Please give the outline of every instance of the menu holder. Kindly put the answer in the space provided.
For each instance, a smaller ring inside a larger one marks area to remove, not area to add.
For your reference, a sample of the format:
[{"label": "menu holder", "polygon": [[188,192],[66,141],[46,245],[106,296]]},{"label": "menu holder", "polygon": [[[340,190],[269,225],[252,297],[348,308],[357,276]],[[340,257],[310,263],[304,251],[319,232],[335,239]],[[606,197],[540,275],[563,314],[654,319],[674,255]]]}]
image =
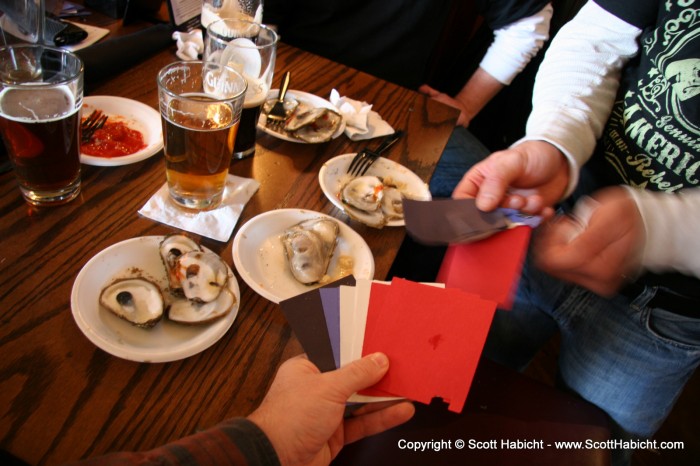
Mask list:
[{"label": "menu holder", "polygon": [[202,0],[167,0],[167,4],[171,23],[176,30],[181,31],[188,31],[197,28],[201,26],[201,20]]}]

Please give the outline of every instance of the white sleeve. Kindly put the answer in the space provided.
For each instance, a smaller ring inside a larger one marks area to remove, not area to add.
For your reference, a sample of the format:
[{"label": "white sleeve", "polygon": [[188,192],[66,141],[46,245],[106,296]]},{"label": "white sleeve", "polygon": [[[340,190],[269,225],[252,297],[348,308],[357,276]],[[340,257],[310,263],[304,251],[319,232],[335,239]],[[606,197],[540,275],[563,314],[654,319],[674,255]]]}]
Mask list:
[{"label": "white sleeve", "polygon": [[697,239],[700,235],[700,216],[692,214],[700,211],[700,188],[687,189],[677,193],[655,192],[632,188],[628,188],[638,207],[643,218],[646,234],[645,247],[642,258],[642,266],[653,272],[664,272],[675,271],[700,278],[700,249],[697,244]]},{"label": "white sleeve", "polygon": [[544,140],[558,147],[569,159],[571,173],[569,188],[566,195],[572,192],[578,180],[579,168],[591,155],[612,108],[618,87],[622,68],[638,51],[637,39],[642,30],[618,18],[593,2],[589,0],[574,18],[563,26],[552,41],[538,72],[533,93],[533,110],[527,123],[525,140]]},{"label": "white sleeve", "polygon": [[509,85],[512,81],[524,68],[542,47],[544,43],[549,37],[549,28],[553,10],[552,5],[548,4],[540,11],[533,15],[519,20],[504,27],[494,31],[494,40],[481,61],[479,66],[504,85]]}]

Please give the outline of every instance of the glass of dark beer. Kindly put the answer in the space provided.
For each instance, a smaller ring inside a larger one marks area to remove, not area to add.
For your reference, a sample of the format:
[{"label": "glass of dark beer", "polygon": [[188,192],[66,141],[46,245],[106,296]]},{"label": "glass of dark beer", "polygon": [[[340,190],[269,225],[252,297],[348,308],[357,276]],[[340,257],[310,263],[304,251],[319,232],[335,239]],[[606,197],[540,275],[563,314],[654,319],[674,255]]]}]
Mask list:
[{"label": "glass of dark beer", "polygon": [[80,58],[68,51],[36,44],[0,47],[0,131],[22,194],[29,203],[39,206],[63,204],[77,197],[80,191],[80,109],[83,98],[83,64]]},{"label": "glass of dark beer", "polygon": [[161,69],[158,75],[159,104],[163,128],[166,174],[170,197],[179,206],[194,210],[210,210],[219,206],[222,201],[247,86],[241,74],[229,67],[200,61],[175,62]]},{"label": "glass of dark beer", "polygon": [[209,24],[206,35],[204,61],[227,65],[239,71],[246,79],[248,86],[234,151],[233,157],[240,159],[254,154],[255,148],[257,124],[262,106],[265,101],[271,85],[274,71],[278,34],[268,26],[246,20],[227,18]]}]

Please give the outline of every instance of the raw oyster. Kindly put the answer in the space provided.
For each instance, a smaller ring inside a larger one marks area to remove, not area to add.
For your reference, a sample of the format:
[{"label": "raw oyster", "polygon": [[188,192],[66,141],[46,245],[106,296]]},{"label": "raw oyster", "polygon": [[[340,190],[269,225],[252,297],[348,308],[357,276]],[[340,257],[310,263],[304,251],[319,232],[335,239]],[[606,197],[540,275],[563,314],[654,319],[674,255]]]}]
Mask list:
[{"label": "raw oyster", "polygon": [[292,274],[297,281],[308,285],[321,281],[325,276],[333,253],[335,249],[339,232],[339,226],[336,221],[326,218],[312,218],[293,225],[284,232],[282,240]]},{"label": "raw oyster", "polygon": [[182,286],[182,291],[187,299],[205,303],[213,301],[217,298],[226,285],[229,277],[228,268],[219,255],[212,252],[204,251],[191,251],[181,255],[176,262],[176,271],[178,279]]},{"label": "raw oyster", "polygon": [[307,109],[300,105],[285,123],[284,128],[289,135],[309,143],[317,143],[329,141],[338,129],[342,121],[342,116],[334,110],[323,107],[319,107]]},{"label": "raw oyster", "polygon": [[205,303],[182,298],[172,302],[167,311],[167,316],[169,320],[180,323],[187,324],[203,324],[222,317],[229,313],[236,303],[236,298],[229,289],[223,288],[215,300]]},{"label": "raw oyster", "polygon": [[341,198],[344,203],[365,211],[374,211],[380,208],[383,195],[384,186],[382,180],[375,176],[361,176],[352,179],[345,185],[341,192]]},{"label": "raw oyster", "polygon": [[391,186],[385,186],[383,192],[381,207],[382,212],[387,221],[400,220],[404,220],[403,201],[402,203],[403,196],[401,192],[398,188]]},{"label": "raw oyster", "polygon": [[162,318],[164,310],[164,299],[159,286],[143,277],[116,279],[101,291],[99,302],[107,309],[119,317],[137,326],[148,328],[152,327]]},{"label": "raw oyster", "polygon": [[178,258],[183,254],[192,251],[201,251],[200,246],[192,239],[186,235],[178,234],[175,234],[165,237],[159,246],[159,252],[167,273],[169,287],[174,293],[182,288],[177,275],[176,265]]},{"label": "raw oyster", "polygon": [[342,186],[338,195],[348,216],[369,226],[377,228],[381,228],[391,221],[399,221],[404,219],[403,204],[403,198],[407,197],[401,185],[389,177],[381,177],[369,175],[350,179],[346,184]]},{"label": "raw oyster", "polygon": [[385,225],[387,220],[382,210],[382,200],[384,196],[384,185],[381,179],[375,176],[367,175],[351,179],[341,190],[340,195],[341,202],[344,204],[346,213],[352,218],[370,226],[377,228],[381,228]]}]

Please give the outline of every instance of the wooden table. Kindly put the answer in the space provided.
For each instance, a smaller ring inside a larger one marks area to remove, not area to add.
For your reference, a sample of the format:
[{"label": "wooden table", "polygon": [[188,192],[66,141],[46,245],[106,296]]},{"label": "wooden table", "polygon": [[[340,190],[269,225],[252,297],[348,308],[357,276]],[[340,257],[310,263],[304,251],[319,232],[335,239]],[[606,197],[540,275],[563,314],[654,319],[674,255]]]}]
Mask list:
[{"label": "wooden table", "polygon": [[[165,181],[163,152],[136,164],[108,168],[83,166],[81,195],[77,200],[60,207],[38,209],[25,204],[11,172],[0,175],[0,355],[0,448],[32,464],[57,463],[112,451],[148,449],[211,426],[224,419],[249,413],[261,400],[280,363],[302,351],[278,306],[256,294],[238,277],[242,298],[239,315],[229,332],[209,349],[181,361],[155,364],[137,363],[117,358],[97,348],[80,332],[71,315],[70,298],[73,282],[85,263],[104,248],[129,238],[172,233],[177,230],[137,215],[137,211]],[[280,43],[278,54],[275,87],[285,69],[293,72],[293,88],[328,98],[331,88],[355,99],[367,101],[394,127],[408,133],[385,156],[409,168],[427,182],[455,124],[457,112],[419,94]],[[385,278],[404,236],[403,228],[372,229],[351,221],[323,196],[316,177],[323,163],[336,155],[355,152],[366,144],[341,137],[327,144],[305,145],[281,141],[260,132],[256,157],[232,163],[231,173],[256,179],[261,185],[244,210],[237,227],[256,215],[277,208],[298,207],[327,213],[348,224],[364,238],[375,256],[375,278]],[[92,89],[91,94],[129,97],[157,108],[156,73],[162,66],[176,60],[173,47]],[[232,238],[225,244],[201,237],[202,243],[232,264]]]}]

